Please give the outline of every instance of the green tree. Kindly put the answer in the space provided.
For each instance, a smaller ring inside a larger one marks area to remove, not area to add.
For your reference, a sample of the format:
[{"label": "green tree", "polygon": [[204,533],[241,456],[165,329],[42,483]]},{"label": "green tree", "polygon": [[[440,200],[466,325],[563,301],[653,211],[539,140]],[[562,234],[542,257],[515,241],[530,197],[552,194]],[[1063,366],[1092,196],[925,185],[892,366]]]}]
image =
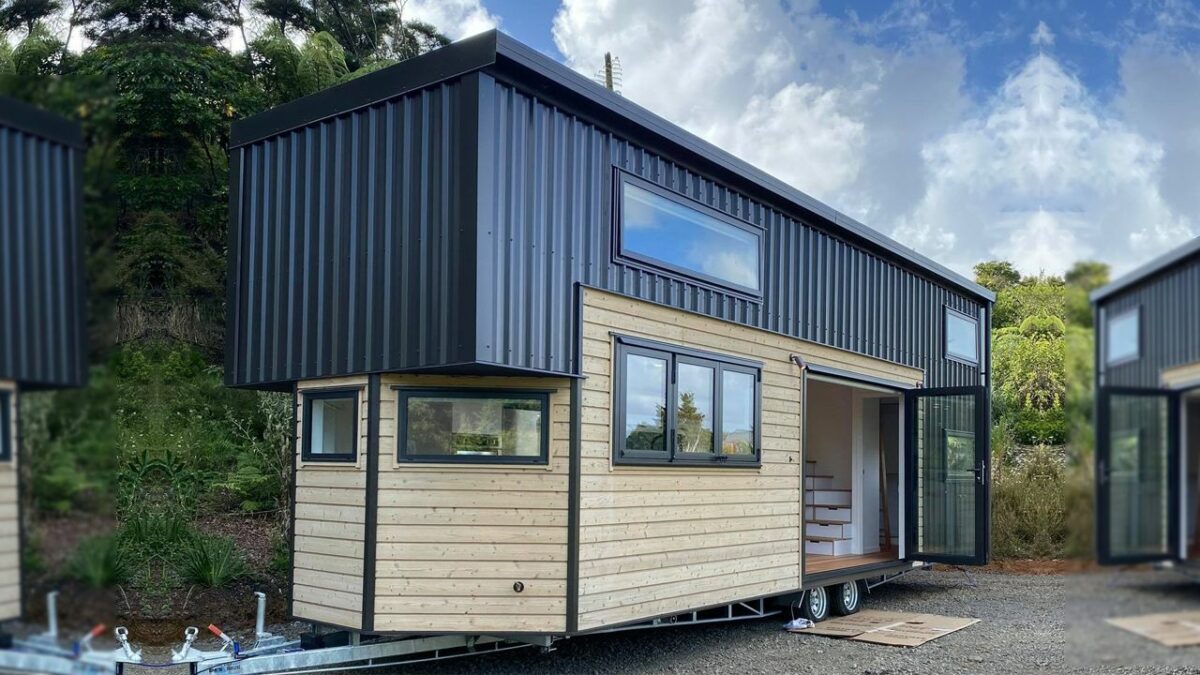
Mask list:
[{"label": "green tree", "polygon": [[1089,293],[1109,282],[1110,268],[1106,263],[1095,261],[1077,261],[1064,276],[1067,292],[1065,303],[1068,324],[1091,327],[1093,316]]}]

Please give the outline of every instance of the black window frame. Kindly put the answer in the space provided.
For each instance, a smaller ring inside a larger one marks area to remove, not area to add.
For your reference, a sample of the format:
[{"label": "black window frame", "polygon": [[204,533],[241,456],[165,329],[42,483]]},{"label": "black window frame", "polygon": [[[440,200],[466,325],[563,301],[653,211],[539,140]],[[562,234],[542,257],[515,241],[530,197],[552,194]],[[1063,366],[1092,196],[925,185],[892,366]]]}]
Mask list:
[{"label": "black window frame", "polygon": [[[1106,312],[1102,338],[1103,344],[1105,366],[1118,366],[1135,362],[1141,359],[1144,345],[1143,334],[1142,306],[1140,304],[1110,315]],[[1112,326],[1115,322],[1126,318],[1132,315],[1136,321],[1136,346],[1134,354],[1113,359],[1111,355],[1111,332]]]},{"label": "black window frame", "polygon": [[0,462],[11,462],[14,456],[13,439],[15,433],[12,409],[16,394],[9,390],[0,390]]},{"label": "black window frame", "polygon": [[[663,273],[714,288],[722,292],[738,294],[755,301],[762,300],[765,283],[765,229],[759,226],[733,217],[688,196],[663,187],[620,169],[614,169],[613,224],[614,260],[618,262],[658,273]],[[758,250],[758,288],[752,288],[679,265],[662,260],[653,256],[628,249],[625,244],[624,229],[624,187],[627,183],[755,236]]]},{"label": "black window frame", "polygon": [[[639,466],[657,466],[672,465],[698,467],[731,467],[760,468],[762,460],[762,362],[650,340],[614,334],[613,401],[612,458],[614,465]],[[629,450],[624,447],[624,431],[626,424],[625,402],[627,390],[626,354],[638,354],[664,359],[666,363],[666,425],[663,451]],[[679,362],[713,367],[713,453],[677,453],[677,420],[678,381],[677,370]],[[724,393],[722,373],[727,370],[753,375],[754,383],[753,419],[754,424],[753,455],[728,455],[723,452],[722,434]]]},{"label": "black window frame", "polygon": [[[980,365],[980,355],[982,348],[980,341],[980,319],[976,317],[944,304],[943,329],[943,352],[946,359],[965,365],[976,367]],[[952,316],[965,320],[974,326],[975,336],[974,342],[975,346],[975,353],[974,357],[952,352],[950,348],[949,333],[949,326]]]},{"label": "black window frame", "polygon": [[[549,464],[551,402],[550,397],[554,390],[510,388],[412,387],[399,385],[391,387],[397,396],[396,461],[402,463],[442,464],[517,465],[545,466]],[[407,449],[407,405],[410,398],[429,397],[471,399],[519,399],[539,401],[542,406],[540,454],[534,456],[441,455],[423,454],[408,454]]]},{"label": "black window frame", "polygon": [[[301,452],[301,462],[347,464],[356,464],[359,456],[359,424],[360,420],[359,399],[362,390],[355,388],[344,388],[340,389],[329,389],[300,392],[303,399],[303,440]],[[328,400],[330,399],[350,399],[353,405],[352,420],[352,429],[353,449],[347,453],[312,453],[312,403],[316,400]]]}]

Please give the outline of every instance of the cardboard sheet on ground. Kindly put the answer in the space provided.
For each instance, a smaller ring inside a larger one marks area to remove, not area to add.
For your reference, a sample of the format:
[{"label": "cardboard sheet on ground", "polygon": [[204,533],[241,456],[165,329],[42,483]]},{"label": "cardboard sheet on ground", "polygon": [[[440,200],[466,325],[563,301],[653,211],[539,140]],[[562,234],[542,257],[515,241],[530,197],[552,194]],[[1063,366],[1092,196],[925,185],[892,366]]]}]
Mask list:
[{"label": "cardboard sheet on ground", "polygon": [[1139,635],[1169,647],[1192,646],[1200,646],[1200,610],[1180,612],[1155,614],[1131,617],[1108,619],[1108,623]]},{"label": "cardboard sheet on ground", "polygon": [[872,610],[865,610],[853,615],[828,619],[810,628],[793,631],[800,633],[806,633],[885,645],[915,647],[979,622],[978,619],[950,617],[936,615]]}]

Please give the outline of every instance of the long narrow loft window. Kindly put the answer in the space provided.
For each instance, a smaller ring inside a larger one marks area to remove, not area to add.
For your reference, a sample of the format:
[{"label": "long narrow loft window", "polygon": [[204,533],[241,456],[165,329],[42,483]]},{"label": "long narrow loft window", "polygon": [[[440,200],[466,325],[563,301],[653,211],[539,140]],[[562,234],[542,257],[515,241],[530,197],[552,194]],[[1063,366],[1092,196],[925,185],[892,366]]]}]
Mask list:
[{"label": "long narrow loft window", "polygon": [[1106,342],[1106,364],[1111,365],[1137,360],[1140,355],[1140,307],[1137,307],[1115,314],[1108,318],[1105,338]]},{"label": "long narrow loft window", "polygon": [[6,462],[11,460],[13,456],[13,439],[15,435],[15,426],[13,422],[13,394],[9,391],[0,391],[0,461]]},{"label": "long narrow loft window", "polygon": [[418,390],[398,388],[398,460],[413,462],[444,462],[507,464],[546,464],[548,460],[549,432],[549,392],[513,390],[472,390],[452,389]]},{"label": "long narrow loft window", "polygon": [[317,462],[353,462],[357,461],[358,437],[358,391],[350,389],[308,392],[304,394],[302,460]]},{"label": "long narrow loft window", "polygon": [[754,296],[761,295],[761,259],[762,233],[759,228],[738,221],[703,205],[649,183],[620,173],[620,202],[617,237],[619,257],[639,264],[648,265]]},{"label": "long narrow loft window", "polygon": [[761,457],[761,364],[732,357],[688,349],[651,341],[618,336],[615,359],[614,462],[620,464],[758,465]]},{"label": "long narrow loft window", "polygon": [[979,324],[978,319],[945,306],[944,310],[945,318],[945,353],[947,358],[971,365],[979,365]]}]

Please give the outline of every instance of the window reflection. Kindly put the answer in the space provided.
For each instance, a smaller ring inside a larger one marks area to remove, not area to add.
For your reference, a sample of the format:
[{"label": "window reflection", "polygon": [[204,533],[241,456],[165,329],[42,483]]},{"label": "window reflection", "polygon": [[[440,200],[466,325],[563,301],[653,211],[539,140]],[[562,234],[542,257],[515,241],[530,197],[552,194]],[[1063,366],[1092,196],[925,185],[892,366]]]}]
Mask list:
[{"label": "window reflection", "polygon": [[675,267],[695,272],[718,281],[758,292],[760,287],[759,235],[660,195],[627,182],[623,184],[622,223],[622,246],[624,252],[651,258]]}]

